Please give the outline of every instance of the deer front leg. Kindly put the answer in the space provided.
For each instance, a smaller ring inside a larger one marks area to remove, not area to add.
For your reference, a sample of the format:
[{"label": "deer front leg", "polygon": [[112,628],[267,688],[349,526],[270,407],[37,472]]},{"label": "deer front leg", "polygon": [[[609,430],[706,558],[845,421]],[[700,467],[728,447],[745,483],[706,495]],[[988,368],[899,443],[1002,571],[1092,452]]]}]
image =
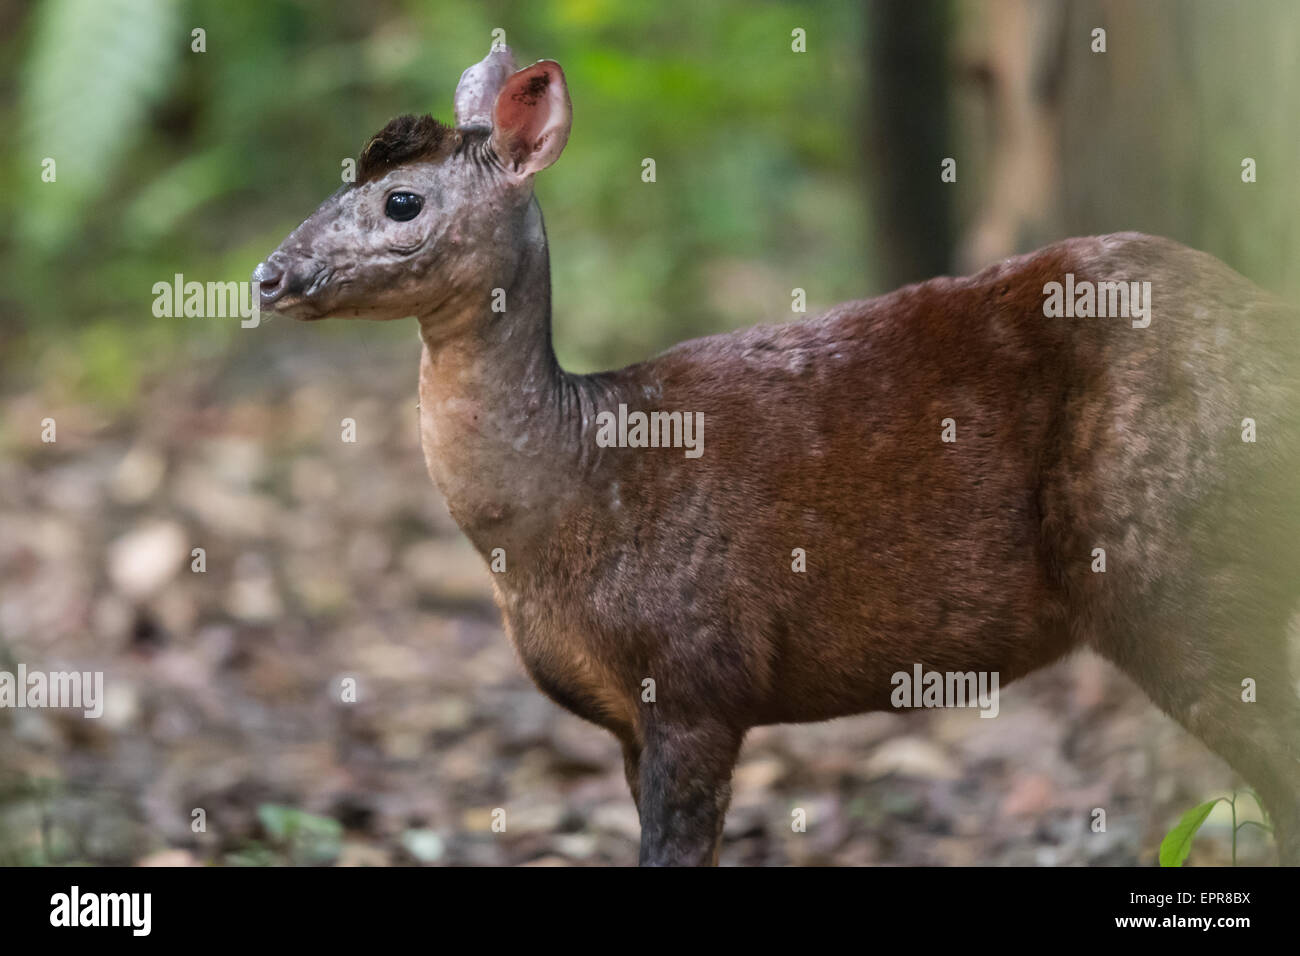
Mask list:
[{"label": "deer front leg", "polygon": [[641,824],[640,864],[644,866],[705,866],[717,864],[725,813],[730,799],[730,781],[743,733],[716,723],[674,724],[654,723],[646,729],[638,763],[638,787],[634,788]]},{"label": "deer front leg", "polygon": [[623,754],[625,778],[635,805],[640,811],[640,765],[642,748],[640,743],[632,738],[621,740]]}]

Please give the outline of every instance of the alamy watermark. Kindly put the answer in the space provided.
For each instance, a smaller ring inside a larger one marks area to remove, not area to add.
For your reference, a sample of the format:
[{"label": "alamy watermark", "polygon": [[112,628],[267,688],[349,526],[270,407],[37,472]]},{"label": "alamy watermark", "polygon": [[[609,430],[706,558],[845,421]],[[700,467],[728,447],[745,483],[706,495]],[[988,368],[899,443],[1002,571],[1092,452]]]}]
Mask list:
[{"label": "alamy watermark", "polygon": [[597,428],[596,443],[600,447],[639,448],[684,448],[686,458],[700,458],[704,451],[704,412],[628,411],[627,404],[619,404],[617,413],[605,410],[596,415]]},{"label": "alamy watermark", "polygon": [[55,672],[29,671],[25,664],[18,664],[17,674],[7,671],[0,671],[0,708],[69,708],[82,709],[85,717],[93,719],[101,717],[104,709],[103,672],[59,671]]},{"label": "alamy watermark", "polygon": [[1147,328],[1151,321],[1151,282],[1100,281],[1095,283],[1089,280],[1076,281],[1073,273],[1066,273],[1064,283],[1052,281],[1043,286],[1044,301],[1043,314],[1049,318],[1070,317],[1117,317],[1132,318],[1132,328]]},{"label": "alamy watermark", "polygon": [[898,671],[891,676],[891,683],[894,687],[890,699],[895,708],[980,707],[980,718],[995,718],[999,712],[999,672],[954,672],[924,671],[919,663],[914,665],[912,672]]},{"label": "alamy watermark", "polygon": [[153,315],[160,318],[240,318],[242,328],[256,328],[260,323],[260,282],[235,281],[217,282],[185,281],[183,274],[176,273],[172,282],[160,281],[153,284],[152,291],[154,296]]},{"label": "alamy watermark", "polygon": [[130,928],[134,937],[150,936],[152,894],[148,892],[114,893],[82,892],[79,886],[74,884],[67,893],[56,893],[50,897],[51,911],[49,921],[52,927],[117,927]]}]

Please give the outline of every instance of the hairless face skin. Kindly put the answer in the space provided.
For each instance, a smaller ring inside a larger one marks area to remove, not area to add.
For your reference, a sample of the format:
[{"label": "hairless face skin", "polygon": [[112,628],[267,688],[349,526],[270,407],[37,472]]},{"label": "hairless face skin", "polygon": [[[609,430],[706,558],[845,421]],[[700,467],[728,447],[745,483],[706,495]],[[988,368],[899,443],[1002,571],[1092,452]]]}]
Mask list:
[{"label": "hairless face skin", "polygon": [[[456,100],[458,126],[450,129],[430,117],[398,116],[366,145],[359,159],[357,181],[340,189],[303,223],[255,270],[263,309],[300,319],[339,318],[393,319],[438,313],[461,314],[466,301],[478,305],[486,280],[511,274],[517,264],[522,225],[532,201],[532,174],[553,162],[568,140],[570,104],[559,65],[545,60],[515,73],[510,52],[502,48],[465,72]],[[497,94],[508,79],[512,90],[499,100]]]},{"label": "hairless face skin", "polygon": [[[1253,785],[1269,809],[1282,861],[1300,864],[1300,707],[1287,663],[1287,627],[1300,596],[1300,367],[1296,312],[1211,257],[1167,240],[1131,233],[1065,240],[961,278],[938,278],[804,320],[689,341],[629,368],[585,376],[564,372],[552,352],[549,259],[533,175],[556,160],[568,137],[572,112],[561,67],[545,60],[518,71],[504,48],[463,73],[456,95],[456,127],[410,116],[392,121],[361,152],[357,181],[332,196],[257,268],[263,308],[294,317],[418,318],[421,336],[420,425],[425,461],[455,520],[486,561],[507,631],[532,679],[554,701],[616,735],[641,823],[640,861],[654,865],[716,863],[734,764],[749,727],[821,719],[894,707],[897,674],[989,675],[996,687],[1084,647],[1107,657]],[[599,422],[649,415],[698,423],[698,456],[671,446],[599,441]],[[1050,306],[1049,289],[1143,290],[1140,321]]]}]

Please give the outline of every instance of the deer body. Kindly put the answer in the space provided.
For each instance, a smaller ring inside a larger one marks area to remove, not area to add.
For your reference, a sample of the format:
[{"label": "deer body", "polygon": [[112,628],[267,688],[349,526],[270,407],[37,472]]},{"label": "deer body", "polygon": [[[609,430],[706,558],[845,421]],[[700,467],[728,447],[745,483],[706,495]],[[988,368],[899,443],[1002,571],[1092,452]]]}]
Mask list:
[{"label": "deer body", "polygon": [[[445,215],[425,271],[400,268],[383,287],[410,285],[410,301],[391,306],[421,319],[421,434],[428,467],[454,518],[485,558],[502,553],[507,569],[491,576],[508,631],[533,681],[556,702],[617,735],[642,822],[642,863],[715,863],[732,770],[745,731],[758,724],[819,720],[891,706],[892,676],[918,665],[939,672],[996,672],[1004,684],[1077,648],[1090,647],[1117,663],[1165,709],[1240,770],[1270,806],[1284,862],[1300,863],[1300,710],[1286,664],[1285,624],[1297,605],[1300,407],[1294,313],[1209,256],[1136,233],[1066,241],[964,278],[934,280],[800,322],[699,339],[620,371],[577,377],[561,370],[551,349],[549,260],[541,214],[530,189],[490,190],[482,177],[530,174],[539,154],[552,161],[567,134],[567,98],[557,66],[543,62],[517,73],[499,53],[467,72],[456,100],[462,127],[442,175],[466,177],[485,193],[475,216]],[[1151,281],[1151,326],[1136,329],[1124,318],[1045,318],[1044,286],[1069,274],[1079,281]],[[676,448],[603,447],[594,439],[598,415],[617,409],[703,414],[708,444],[697,459]],[[307,220],[276,255],[321,259],[322,230]],[[360,204],[407,189],[411,175],[399,164],[353,197]],[[364,301],[314,303],[308,294],[283,310],[367,315]],[[1243,444],[1242,418],[1268,422],[1275,441]],[[1258,682],[1258,703],[1240,702],[1242,678]],[[1106,572],[1095,570],[1096,548],[1106,551]],[[504,289],[506,311],[491,308]]]}]

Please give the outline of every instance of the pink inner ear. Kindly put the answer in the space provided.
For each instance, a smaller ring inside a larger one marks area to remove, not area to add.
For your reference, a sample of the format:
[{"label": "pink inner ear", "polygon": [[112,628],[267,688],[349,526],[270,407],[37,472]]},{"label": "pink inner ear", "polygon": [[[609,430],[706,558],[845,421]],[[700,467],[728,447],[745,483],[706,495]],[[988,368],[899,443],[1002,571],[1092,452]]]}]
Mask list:
[{"label": "pink inner ear", "polygon": [[555,159],[567,139],[569,122],[569,104],[563,76],[557,64],[542,62],[519,71],[508,80],[496,101],[493,113],[494,144],[503,158],[520,171],[529,172],[543,168]]}]

